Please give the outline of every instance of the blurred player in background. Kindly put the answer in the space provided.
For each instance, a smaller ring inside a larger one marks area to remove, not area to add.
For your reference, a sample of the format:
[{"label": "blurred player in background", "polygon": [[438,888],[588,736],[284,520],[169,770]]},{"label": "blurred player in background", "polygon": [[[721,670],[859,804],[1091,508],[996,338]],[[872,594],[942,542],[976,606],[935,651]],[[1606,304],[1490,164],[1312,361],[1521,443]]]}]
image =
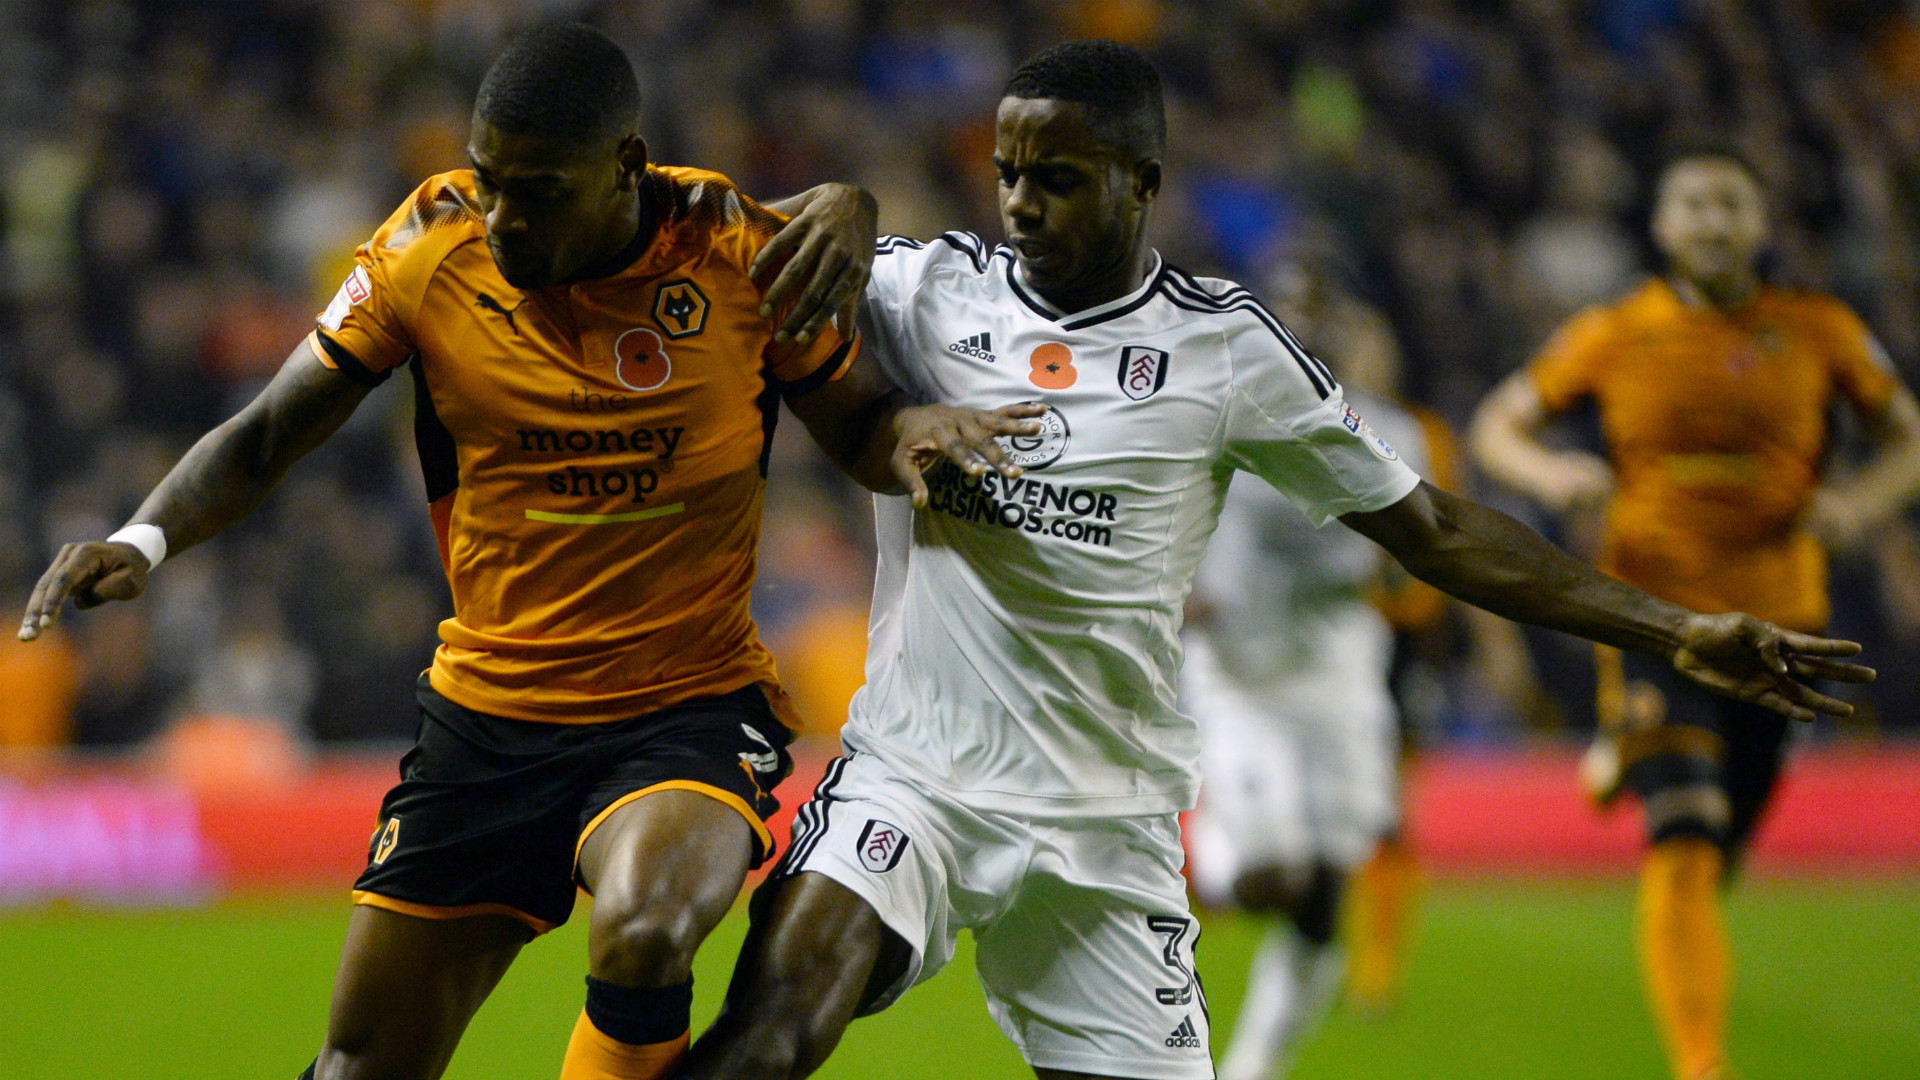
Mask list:
[{"label": "blurred player in background", "polygon": [[[1331,1004],[1341,985],[1343,962],[1336,936],[1346,886],[1355,869],[1372,857],[1381,837],[1397,834],[1396,707],[1388,685],[1394,646],[1394,628],[1371,600],[1388,561],[1379,547],[1351,529],[1320,529],[1273,487],[1241,477],[1230,486],[1208,554],[1195,577],[1180,685],[1181,708],[1200,725],[1202,794],[1188,831],[1195,889],[1208,904],[1236,903],[1251,912],[1279,920],[1255,953],[1245,998],[1220,1069],[1220,1080],[1261,1080],[1277,1072]],[[1347,399],[1415,472],[1426,473],[1423,432],[1412,417],[1385,401],[1359,393],[1347,385]]]},{"label": "blurred player in background", "polygon": [[[1651,232],[1669,268],[1623,300],[1579,314],[1481,406],[1471,436],[1482,470],[1563,514],[1605,504],[1607,527],[1602,566],[1665,599],[1703,611],[1747,610],[1787,628],[1817,634],[1829,619],[1824,544],[1843,547],[1898,514],[1920,485],[1920,411],[1860,319],[1833,297],[1770,286],[1759,270],[1769,236],[1765,196],[1754,169],[1733,153],[1707,148],[1674,157],[1659,178]],[[1603,799],[1624,784],[1643,805],[1650,845],[1641,877],[1638,932],[1643,973],[1676,1080],[1717,1080],[1728,1075],[1723,1031],[1732,970],[1720,896],[1780,774],[1787,729],[1781,717],[1706,693],[1660,665],[1605,649],[1599,653],[1601,737],[1589,781]],[[1831,409],[1843,401],[1863,419],[1880,444],[1878,457],[1843,484],[1821,484]],[[1546,422],[1589,399],[1597,405],[1609,459],[1547,448],[1537,437]]]},{"label": "blurred player in background", "polygon": [[[1268,283],[1275,314],[1330,365],[1346,390],[1401,416],[1404,430],[1393,443],[1424,478],[1445,492],[1466,493],[1457,438],[1440,415],[1402,396],[1402,355],[1393,328],[1386,316],[1341,285],[1327,253],[1310,249],[1278,270]],[[1434,667],[1448,664],[1464,639],[1469,665],[1469,693],[1487,694],[1519,716],[1536,717],[1546,699],[1535,678],[1525,641],[1515,624],[1476,607],[1458,603],[1384,559],[1369,597],[1393,631],[1392,687],[1399,733],[1395,802],[1419,747],[1418,710],[1406,700],[1410,680],[1435,678]],[[1419,879],[1403,805],[1382,833],[1371,855],[1352,877],[1345,899],[1348,998],[1363,1012],[1374,1016],[1393,1007],[1403,981]]]},{"label": "blurred player in background", "polygon": [[944,967],[968,928],[990,1013],[1043,1080],[1079,1076],[1210,1080],[1209,1017],[1196,971],[1178,820],[1198,790],[1199,733],[1175,702],[1182,607],[1235,470],[1256,473],[1322,526],[1336,519],[1378,543],[1422,579],[1501,613],[1661,655],[1692,678],[1803,718],[1848,708],[1794,677],[1872,678],[1871,670],[1829,659],[1859,646],[1788,633],[1741,615],[1699,616],[1599,574],[1505,516],[1426,485],[1351,407],[1328,372],[1242,287],[1168,267],[1145,240],[1161,185],[1167,126],[1158,74],[1139,53],[1110,41],[1056,45],[1017,68],[998,107],[994,160],[1007,245],[993,250],[972,234],[884,241],[862,311],[874,355],[915,398],[978,408],[1040,401],[1034,430],[1008,442],[1019,477],[938,469],[901,498],[875,500],[879,549],[867,684],[855,701],[839,758],[798,815],[791,849],[753,901],[753,922],[720,1017],[689,1052],[688,1077],[785,1080],[817,1070],[855,1016],[878,1011]]},{"label": "blurred player in background", "polygon": [[[330,1080],[430,1080],[443,1072],[467,1023],[525,943],[568,919],[579,886],[593,895],[587,1000],[562,1067],[566,1080],[638,1080],[668,1071],[686,1046],[694,951],[736,900],[748,869],[770,855],[771,790],[791,768],[785,748],[797,723],[749,614],[769,439],[783,399],[833,458],[869,487],[896,491],[895,448],[985,445],[1014,422],[908,407],[826,320],[864,284],[872,249],[873,200],[855,188],[815,189],[786,208],[805,217],[790,230],[714,172],[651,166],[638,131],[639,87],[628,57],[601,32],[574,23],[522,36],[490,67],[474,105],[468,169],[432,177],[377,231],[317,327],[253,404],[199,442],[109,541],[67,545],[33,594],[20,636],[44,633],[68,596],[83,607],[137,596],[164,555],[203,542],[246,516],[298,458],[328,438],[393,370],[411,361],[419,452],[455,613],[419,689],[420,731],[385,802],[359,882],[324,1047],[305,1075]],[[759,283],[798,251],[769,289]]]}]

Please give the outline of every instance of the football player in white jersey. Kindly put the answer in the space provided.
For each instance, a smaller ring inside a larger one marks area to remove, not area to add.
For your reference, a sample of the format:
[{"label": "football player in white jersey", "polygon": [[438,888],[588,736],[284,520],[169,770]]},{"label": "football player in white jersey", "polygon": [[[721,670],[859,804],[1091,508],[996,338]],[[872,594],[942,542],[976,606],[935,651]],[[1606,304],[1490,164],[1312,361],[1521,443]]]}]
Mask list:
[{"label": "football player in white jersey", "polygon": [[[1234,904],[1276,921],[1255,953],[1246,993],[1220,1070],[1221,1080],[1260,1080],[1271,1075],[1323,1015],[1340,987],[1344,962],[1335,936],[1347,879],[1397,823],[1397,714],[1389,684],[1394,630],[1369,596],[1385,570],[1383,550],[1351,529],[1315,529],[1305,514],[1258,477],[1240,476],[1232,483],[1188,605],[1179,704],[1200,725],[1202,795],[1187,827],[1195,890],[1210,905]],[[1416,419],[1387,402],[1346,392],[1414,471],[1425,474],[1424,435]]]},{"label": "football player in white jersey", "polygon": [[1160,183],[1165,123],[1157,74],[1137,52],[1109,42],[1071,42],[1020,66],[998,107],[995,162],[1008,245],[992,250],[968,235],[883,243],[866,296],[867,343],[902,387],[926,400],[990,408],[1039,401],[1038,429],[1009,443],[1020,477],[936,466],[907,496],[876,498],[879,555],[866,686],[854,700],[839,758],[797,818],[791,850],[754,901],[754,921],[721,1016],[690,1052],[683,1076],[742,1079],[805,1077],[821,1064],[855,1014],[877,1011],[948,962],[959,930],[970,928],[991,1012],[1040,1077],[1211,1078],[1205,995],[1195,974],[1178,820],[1198,790],[1199,732],[1175,705],[1182,605],[1236,469],[1271,483],[1319,526],[1338,520],[1381,545],[1417,577],[1494,612],[1667,658],[1700,683],[1803,719],[1848,710],[1801,679],[1868,680],[1871,671],[1841,660],[1859,646],[1784,631],[1742,615],[1698,615],[1605,577],[1503,515],[1426,486],[1347,404],[1334,380],[1245,289],[1168,267],[1144,240]]}]

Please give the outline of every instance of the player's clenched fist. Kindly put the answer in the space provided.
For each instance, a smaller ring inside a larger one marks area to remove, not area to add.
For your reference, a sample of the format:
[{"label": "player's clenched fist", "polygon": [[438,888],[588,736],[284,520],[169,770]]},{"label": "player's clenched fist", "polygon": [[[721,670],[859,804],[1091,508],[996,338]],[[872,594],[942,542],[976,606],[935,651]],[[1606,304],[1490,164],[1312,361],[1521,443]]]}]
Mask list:
[{"label": "player's clenched fist", "polygon": [[1019,476],[1022,470],[1009,461],[998,437],[1039,434],[1039,425],[1032,420],[1046,412],[1045,404],[1031,402],[1001,407],[991,412],[943,405],[916,406],[903,409],[894,418],[898,443],[892,458],[892,469],[917,507],[925,507],[929,493],[922,473],[944,456],[970,475],[981,475],[990,468],[1009,478]]},{"label": "player's clenched fist", "polygon": [[1853,683],[1873,682],[1875,669],[1834,658],[1854,656],[1862,650],[1860,644],[1793,632],[1743,614],[1693,615],[1682,627],[1679,647],[1672,658],[1676,670],[1711,690],[1779,712],[1795,720],[1811,721],[1820,713],[1838,716],[1851,715],[1853,706],[1814,690],[1799,680],[1828,680]]},{"label": "player's clenched fist", "polygon": [[89,608],[111,601],[133,600],[144,591],[150,565],[145,555],[132,544],[113,541],[98,541],[65,545],[32,592],[18,637],[23,641],[31,641],[53,623],[66,599],[71,597],[78,608]]}]

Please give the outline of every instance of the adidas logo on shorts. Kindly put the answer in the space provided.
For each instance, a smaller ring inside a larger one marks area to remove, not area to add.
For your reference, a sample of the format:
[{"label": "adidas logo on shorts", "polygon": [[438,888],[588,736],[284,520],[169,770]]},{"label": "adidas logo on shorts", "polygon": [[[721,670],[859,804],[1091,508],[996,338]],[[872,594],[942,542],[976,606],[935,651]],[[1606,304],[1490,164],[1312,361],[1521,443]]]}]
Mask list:
[{"label": "adidas logo on shorts", "polygon": [[1181,1022],[1165,1040],[1165,1046],[1172,1048],[1200,1048],[1202,1044],[1193,1025],[1192,1026],[1190,1014],[1183,1017]]},{"label": "adidas logo on shorts", "polygon": [[984,332],[952,343],[948,347],[949,351],[962,355],[980,359],[990,363],[998,361],[992,349],[990,332]]}]

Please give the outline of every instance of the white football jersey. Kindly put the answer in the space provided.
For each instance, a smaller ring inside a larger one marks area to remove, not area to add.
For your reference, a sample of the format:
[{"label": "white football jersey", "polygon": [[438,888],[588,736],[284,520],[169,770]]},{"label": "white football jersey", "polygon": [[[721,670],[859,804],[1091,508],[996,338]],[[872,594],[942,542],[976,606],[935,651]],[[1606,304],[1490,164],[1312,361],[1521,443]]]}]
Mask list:
[{"label": "white football jersey", "polygon": [[[1375,544],[1349,529],[1318,529],[1289,500],[1256,477],[1240,475],[1229,488],[1212,541],[1195,577],[1194,597],[1208,615],[1202,624],[1188,629],[1208,639],[1219,674],[1248,689],[1285,691],[1319,679],[1346,685],[1346,692],[1378,689],[1383,696],[1392,630],[1368,598],[1389,556]],[[1349,394],[1350,402],[1416,473],[1427,472],[1425,436],[1417,420],[1389,402]],[[1378,686],[1354,687],[1356,678]],[[1352,646],[1356,638],[1367,642],[1363,649]]]},{"label": "white football jersey", "polygon": [[1193,277],[1160,262],[1135,293],[1082,312],[1060,313],[1025,285],[1010,249],[989,249],[972,234],[949,233],[930,243],[883,238],[867,292],[868,348],[898,385],[920,400],[984,409],[1033,400],[1049,406],[1038,435],[1008,441],[1022,478],[968,477],[946,463],[929,471],[930,506],[917,512],[905,497],[875,498],[879,553],[865,686],[853,701],[842,741],[974,807],[1035,817],[1158,814],[1189,808],[1197,790],[1198,732],[1175,704],[1182,608],[1234,470],[1249,471],[1272,483],[1319,525],[1346,513],[1382,509],[1409,494],[1419,479],[1346,403],[1334,380],[1248,292],[1229,282]]}]

